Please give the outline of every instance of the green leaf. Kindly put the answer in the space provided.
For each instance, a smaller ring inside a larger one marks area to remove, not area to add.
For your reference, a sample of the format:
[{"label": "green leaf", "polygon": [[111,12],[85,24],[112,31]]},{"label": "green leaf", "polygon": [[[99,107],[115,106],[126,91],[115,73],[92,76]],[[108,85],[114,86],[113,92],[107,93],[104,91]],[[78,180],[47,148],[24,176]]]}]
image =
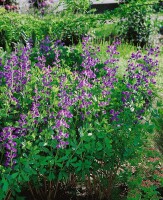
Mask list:
[{"label": "green leaf", "polygon": [[7,192],[9,188],[9,184],[7,180],[3,178],[2,180],[3,184],[2,190],[5,192]]},{"label": "green leaf", "polygon": [[55,165],[60,167],[61,169],[63,166],[63,164],[62,163],[56,162]]},{"label": "green leaf", "polygon": [[51,180],[49,181],[54,180],[55,176],[53,172],[50,172],[49,177],[48,175],[48,180]]},{"label": "green leaf", "polygon": [[11,176],[14,180],[18,175],[20,173],[17,172],[11,175]]},{"label": "green leaf", "polygon": [[103,146],[98,140],[97,145],[97,151],[99,151],[103,149]]}]

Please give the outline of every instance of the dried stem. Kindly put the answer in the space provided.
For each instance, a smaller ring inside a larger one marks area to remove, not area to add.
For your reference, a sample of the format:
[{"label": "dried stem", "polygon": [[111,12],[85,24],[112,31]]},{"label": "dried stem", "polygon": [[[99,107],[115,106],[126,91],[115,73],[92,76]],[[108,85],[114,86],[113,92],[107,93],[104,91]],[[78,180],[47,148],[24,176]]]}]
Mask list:
[{"label": "dried stem", "polygon": [[7,193],[7,198],[6,196],[5,200],[9,200],[11,196],[12,193],[10,189]]},{"label": "dried stem", "polygon": [[58,180],[57,182],[54,195],[54,200],[55,198],[57,193],[59,182]]},{"label": "dried stem", "polygon": [[44,177],[44,186],[45,194],[47,194],[47,183],[45,175]]},{"label": "dried stem", "polygon": [[32,189],[30,182],[28,182],[29,189],[34,200],[35,200],[35,196]]}]

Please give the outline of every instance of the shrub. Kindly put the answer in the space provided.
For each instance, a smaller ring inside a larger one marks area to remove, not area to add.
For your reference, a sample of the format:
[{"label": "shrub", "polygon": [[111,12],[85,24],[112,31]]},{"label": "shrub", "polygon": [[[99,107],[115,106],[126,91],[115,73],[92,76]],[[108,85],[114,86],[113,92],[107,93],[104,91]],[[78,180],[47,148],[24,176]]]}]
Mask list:
[{"label": "shrub", "polygon": [[[9,196],[18,197],[24,189],[30,191],[32,198],[45,199],[54,199],[60,190],[64,191],[79,187],[85,186],[86,192],[90,197],[94,195],[101,200],[104,197],[110,198],[112,191],[120,176],[119,171],[124,164],[130,163],[130,159],[139,155],[142,151],[142,146],[146,137],[146,132],[151,129],[149,122],[145,118],[150,108],[153,97],[153,87],[155,83],[154,77],[156,76],[158,62],[155,58],[159,52],[159,48],[152,48],[143,56],[140,51],[131,55],[126,72],[123,78],[116,75],[117,70],[118,56],[117,47],[120,42],[116,42],[112,45],[108,46],[108,60],[102,62],[98,57],[99,48],[95,49],[90,46],[88,37],[83,39],[80,70],[71,66],[64,67],[60,59],[61,49],[62,44],[58,41],[51,47],[55,54],[52,65],[46,65],[46,57],[39,54],[36,60],[31,62],[32,49],[28,46],[18,49],[9,56],[7,60],[1,60],[1,68],[0,75],[1,79],[0,108],[0,132],[1,136],[0,167],[1,172],[0,175],[0,195],[1,199],[9,198]],[[48,53],[50,50],[48,46],[43,48]]]},{"label": "shrub", "polygon": [[160,1],[156,2],[153,6],[153,9],[157,12],[161,12],[163,9],[163,2],[159,0]]},{"label": "shrub", "polygon": [[[59,39],[63,41],[67,45],[77,44],[81,40],[82,36],[87,35],[90,28],[95,27],[100,23],[106,20],[106,17],[104,18],[99,15],[99,16],[91,14],[87,15],[75,15],[70,13],[54,15],[48,15],[44,17],[35,16],[15,13],[10,13],[6,12],[0,10],[1,15],[0,16],[0,34],[3,36],[0,42],[0,46],[6,50],[8,46],[12,47],[13,44],[17,44],[18,42],[22,42],[26,44],[29,39],[35,38],[36,45],[40,41],[44,39],[47,35],[53,40]],[[111,17],[108,14],[107,18]]]},{"label": "shrub", "polygon": [[66,10],[68,10],[68,12],[77,13],[86,13],[86,11],[89,11],[91,3],[90,0],[62,0],[65,6]]},{"label": "shrub", "polygon": [[36,36],[37,41],[42,40],[45,36],[46,33],[47,35],[49,30],[48,27],[48,23],[43,20],[36,18],[35,18],[30,15],[25,15],[11,12],[9,13],[2,10],[1,12],[2,12],[0,16],[0,32],[3,36],[1,42],[0,41],[0,46],[4,48],[5,50],[9,47],[11,47],[13,50],[16,45],[20,41],[26,44],[26,43],[32,36],[32,34],[35,34]]},{"label": "shrub", "polygon": [[151,18],[151,14],[152,6],[151,1],[143,1],[139,0],[139,1],[130,0],[129,2],[120,6],[120,9],[118,9],[119,14],[121,18],[119,23],[120,29],[120,33],[123,39],[134,44],[134,45],[144,47],[144,46],[149,44],[149,37],[152,31]]}]

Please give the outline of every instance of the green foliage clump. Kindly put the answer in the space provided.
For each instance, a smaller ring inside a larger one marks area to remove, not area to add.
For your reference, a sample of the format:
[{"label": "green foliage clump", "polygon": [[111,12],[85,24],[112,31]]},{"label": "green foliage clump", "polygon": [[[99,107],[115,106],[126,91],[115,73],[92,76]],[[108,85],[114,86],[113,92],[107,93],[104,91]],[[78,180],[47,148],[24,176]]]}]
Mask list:
[{"label": "green foliage clump", "polygon": [[119,27],[120,25],[120,34],[124,40],[125,40],[134,44],[134,45],[143,47],[148,44],[149,44],[149,37],[152,31],[151,17],[153,1],[145,0],[147,1],[138,0],[140,1],[131,0],[121,5],[118,9],[118,10],[120,18]]},{"label": "green foliage clump", "polygon": [[68,12],[77,13],[85,13],[90,10],[90,4],[91,4],[90,0],[62,0],[65,5],[66,9]]},{"label": "green foliage clump", "polygon": [[33,39],[37,42],[43,39],[48,35],[52,40],[60,39],[67,45],[77,44],[81,40],[82,36],[87,35],[90,28],[95,27],[100,23],[107,19],[96,16],[92,14],[87,15],[81,14],[77,14],[74,18],[74,14],[70,13],[55,15],[48,15],[44,17],[35,16],[15,13],[4,12],[4,10],[1,10],[0,21],[0,35],[2,35],[2,38],[0,42],[0,46],[7,50],[8,45],[10,47],[22,40],[25,44],[29,39]]},{"label": "green foliage clump", "polygon": [[153,9],[157,12],[162,12],[163,10],[163,2],[160,0],[153,5]]},{"label": "green foliage clump", "polygon": [[32,34],[35,34],[37,37],[37,41],[41,40],[47,35],[49,30],[47,22],[38,18],[34,18],[33,16],[29,15],[20,14],[12,12],[4,12],[3,8],[0,12],[0,33],[2,36],[1,40],[0,41],[0,46],[4,48],[5,50],[9,48],[10,46],[13,50],[14,48],[14,47],[18,42],[22,42],[25,44],[31,37],[32,39]]},{"label": "green foliage clump", "polygon": [[[0,104],[0,134],[1,138],[0,165],[0,188],[0,199],[6,199],[10,196],[18,198],[25,189],[33,199],[55,199],[60,191],[64,191],[66,195],[76,195],[79,187],[82,191],[84,185],[87,198],[93,198],[94,196],[99,199],[110,198],[116,185],[120,184],[125,176],[124,172],[129,169],[133,162],[142,161],[143,144],[146,140],[148,133],[154,131],[148,117],[154,96],[153,89],[155,82],[153,78],[157,69],[157,62],[155,59],[159,52],[158,48],[150,49],[145,55],[146,60],[140,51],[132,54],[129,63],[126,74],[122,77],[117,76],[117,67],[119,55],[117,51],[118,41],[107,47],[108,59],[103,63],[98,56],[100,49],[92,47],[89,38],[83,38],[82,47],[81,61],[76,62],[77,56],[71,58],[75,60],[70,67],[65,64],[67,57],[61,54],[65,51],[63,45],[57,40],[53,46],[48,44],[48,37],[41,45],[41,49],[35,52],[35,57],[32,50],[29,46],[19,49],[14,52],[7,58],[3,58],[0,62],[1,69],[0,74],[1,75],[0,100],[3,104]],[[131,171],[128,172],[126,180],[132,177]],[[52,60],[51,56],[51,52],[55,53]],[[154,197],[155,193],[149,194],[150,197]],[[74,54],[70,48],[70,56]],[[136,181],[139,183],[143,180]],[[132,182],[130,187],[132,190]]]}]

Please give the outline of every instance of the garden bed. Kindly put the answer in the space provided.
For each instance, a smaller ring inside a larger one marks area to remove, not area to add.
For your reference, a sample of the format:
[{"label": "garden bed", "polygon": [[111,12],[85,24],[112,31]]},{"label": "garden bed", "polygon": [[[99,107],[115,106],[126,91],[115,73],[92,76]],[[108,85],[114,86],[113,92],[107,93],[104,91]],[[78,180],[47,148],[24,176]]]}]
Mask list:
[{"label": "garden bed", "polygon": [[[89,199],[106,200],[131,200],[135,199],[150,200],[162,200],[163,171],[162,148],[160,141],[162,137],[162,118],[163,114],[162,89],[162,47],[159,42],[159,47],[155,46],[150,47],[149,38],[145,38],[146,45],[141,48],[141,39],[136,41],[137,45],[133,46],[132,39],[129,44],[122,36],[117,35],[121,28],[119,23],[107,25],[106,21],[116,16],[108,13],[100,15],[86,13],[85,7],[80,7],[74,2],[76,8],[75,13],[72,9],[72,4],[67,6],[68,11],[64,11],[57,15],[44,11],[44,15],[38,10],[37,16],[9,13],[1,9],[0,24],[0,33],[4,36],[1,41],[0,60],[0,172],[0,200],[24,199],[39,200],[67,199],[76,200]],[[138,13],[140,17],[143,11],[139,9]],[[121,5],[124,12],[126,5]],[[103,29],[98,25],[103,22]],[[107,33],[111,38],[106,39]],[[143,15],[142,20],[146,20]]]}]

